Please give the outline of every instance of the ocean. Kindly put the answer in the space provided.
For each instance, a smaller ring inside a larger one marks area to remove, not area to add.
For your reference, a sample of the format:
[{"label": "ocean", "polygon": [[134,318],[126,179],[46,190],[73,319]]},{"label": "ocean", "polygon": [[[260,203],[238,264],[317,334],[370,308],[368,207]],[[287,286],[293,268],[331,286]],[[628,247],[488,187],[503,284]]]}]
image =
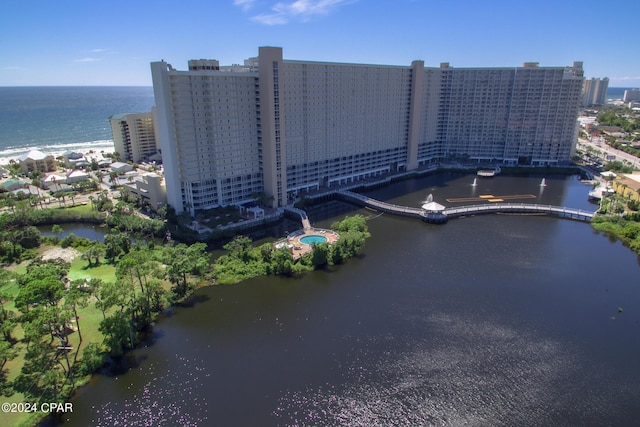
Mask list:
[{"label": "ocean", "polygon": [[[68,150],[87,151],[114,151],[109,117],[116,113],[145,112],[150,111],[154,104],[153,87],[77,87],[0,87],[0,164],[4,164],[32,149],[38,149],[46,153],[58,154]],[[607,93],[607,99],[621,99],[626,88],[610,88]]]},{"label": "ocean", "polygon": [[0,164],[6,164],[11,159],[19,156],[32,149],[37,149],[47,153],[57,154],[68,150],[89,151],[113,151],[114,147],[109,120],[110,116],[117,113],[140,112],[149,112],[154,104],[153,87],[77,87],[0,87]]},{"label": "ocean", "polygon": [[633,89],[635,88],[619,87],[609,87],[607,91],[606,98],[609,99],[615,100],[617,99],[621,100],[623,98],[625,90]]}]

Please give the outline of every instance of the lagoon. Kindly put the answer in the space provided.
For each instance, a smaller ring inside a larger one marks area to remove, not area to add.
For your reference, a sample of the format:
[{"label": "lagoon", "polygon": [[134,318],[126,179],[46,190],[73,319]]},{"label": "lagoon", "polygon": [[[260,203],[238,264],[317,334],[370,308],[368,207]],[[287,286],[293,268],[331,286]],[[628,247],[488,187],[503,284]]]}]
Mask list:
[{"label": "lagoon", "polygon": [[[174,309],[156,325],[152,339],[127,356],[129,371],[99,374],[73,399],[74,411],[64,425],[264,425],[628,425],[634,423],[640,403],[640,340],[636,339],[640,315],[639,263],[637,255],[583,223],[544,216],[488,215],[451,220],[445,225],[432,225],[331,202],[307,210],[314,224],[325,228],[348,212],[376,216],[368,222],[371,234],[362,256],[341,266],[291,279],[274,277],[252,279],[233,286],[214,286],[198,290],[190,306]],[[440,174],[403,182],[368,194],[394,203],[418,206],[430,192],[438,202],[447,205],[446,199],[479,194],[535,194],[538,203],[596,210],[586,199],[590,188],[573,177],[545,176],[546,187],[539,186],[542,176],[500,176],[472,185],[472,175]]]}]

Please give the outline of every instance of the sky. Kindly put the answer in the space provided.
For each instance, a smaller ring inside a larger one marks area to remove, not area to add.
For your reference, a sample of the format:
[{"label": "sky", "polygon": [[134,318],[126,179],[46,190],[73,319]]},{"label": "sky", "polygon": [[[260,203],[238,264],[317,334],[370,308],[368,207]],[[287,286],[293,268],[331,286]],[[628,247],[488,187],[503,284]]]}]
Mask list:
[{"label": "sky", "polygon": [[610,78],[609,87],[640,87],[640,40],[638,23],[640,0],[540,0],[527,2],[520,0],[158,0],[21,0],[4,2],[0,14],[0,86],[72,86],[79,85],[114,86],[151,86],[150,62],[164,60],[179,70],[186,70],[188,59],[218,59],[222,65],[241,64],[245,58],[257,56],[259,46],[278,46],[283,48],[284,59],[395,65],[410,65],[413,60],[423,60],[426,67],[438,67],[441,62],[449,62],[452,67],[516,67],[525,62],[538,62],[542,66],[569,66],[575,61],[584,61],[585,78]]}]

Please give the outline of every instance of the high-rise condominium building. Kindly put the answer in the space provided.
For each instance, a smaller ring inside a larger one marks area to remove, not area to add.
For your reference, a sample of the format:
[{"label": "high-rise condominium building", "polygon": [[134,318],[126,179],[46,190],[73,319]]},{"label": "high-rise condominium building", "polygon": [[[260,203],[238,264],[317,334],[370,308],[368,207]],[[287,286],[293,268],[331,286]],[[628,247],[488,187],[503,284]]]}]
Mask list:
[{"label": "high-rise condominium building", "polygon": [[640,101],[640,90],[638,89],[629,89],[624,91],[623,101],[626,102]]},{"label": "high-rise condominium building", "polygon": [[587,107],[606,104],[606,95],[609,83],[609,79],[605,77],[604,79],[597,78],[585,79],[583,83],[581,107]]},{"label": "high-rise condominium building", "polygon": [[120,155],[122,160],[136,162],[140,162],[146,160],[157,152],[156,140],[154,128],[153,112],[145,112],[143,113],[131,113],[115,114],[110,117],[110,121],[115,149]]},{"label": "high-rise condominium building", "polygon": [[255,193],[262,192],[274,197],[275,204],[283,206],[300,192],[354,181],[395,171],[410,170],[452,159],[467,162],[541,166],[563,164],[570,161],[577,135],[577,119],[583,81],[582,62],[566,67],[539,67],[536,62],[515,68],[454,68],[445,63],[435,68],[427,68],[421,60],[407,66],[394,66],[283,60],[281,47],[260,47],[258,58],[252,58],[242,67],[221,67],[217,70],[190,66],[190,71],[178,71],[164,61],[151,64],[157,116],[156,131],[163,157],[169,204],[179,213],[251,201]]}]

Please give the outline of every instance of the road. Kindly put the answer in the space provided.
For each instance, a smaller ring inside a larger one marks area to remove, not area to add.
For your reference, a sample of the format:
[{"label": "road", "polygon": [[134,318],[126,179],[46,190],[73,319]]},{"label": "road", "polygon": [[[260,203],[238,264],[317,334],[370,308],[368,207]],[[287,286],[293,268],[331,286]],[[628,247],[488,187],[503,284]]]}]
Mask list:
[{"label": "road", "polygon": [[616,160],[620,161],[625,160],[632,164],[635,168],[640,169],[640,158],[639,158],[620,150],[618,150],[610,146],[603,142],[593,142],[583,139],[578,139],[578,147],[582,146],[585,147],[591,147],[595,150],[605,153],[605,155],[612,155],[616,156]]}]

